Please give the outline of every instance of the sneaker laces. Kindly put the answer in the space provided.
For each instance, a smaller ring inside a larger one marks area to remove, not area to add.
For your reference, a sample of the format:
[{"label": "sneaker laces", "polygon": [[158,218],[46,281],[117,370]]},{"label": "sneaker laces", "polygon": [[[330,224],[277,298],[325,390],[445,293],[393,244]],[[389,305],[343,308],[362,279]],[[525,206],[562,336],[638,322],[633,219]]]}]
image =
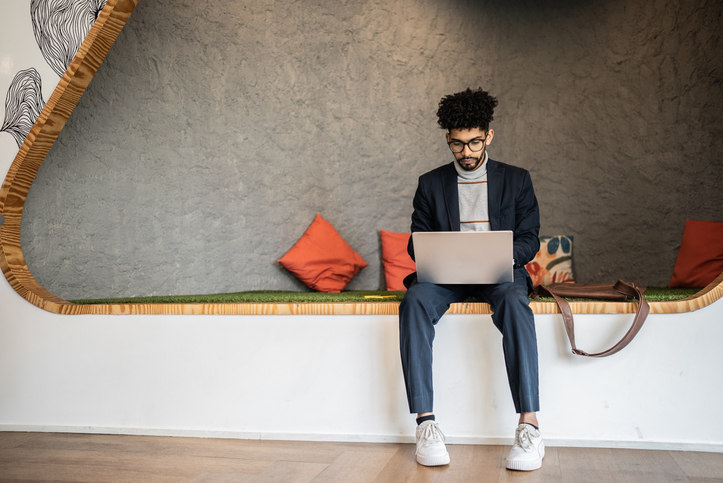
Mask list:
[{"label": "sneaker laces", "polygon": [[443,442],[446,438],[444,434],[436,423],[432,422],[431,424],[426,425],[421,434],[421,438],[425,443],[430,440]]},{"label": "sneaker laces", "polygon": [[519,446],[525,451],[529,450],[533,447],[532,438],[532,428],[529,424],[525,424],[517,430],[516,439],[515,443]]}]

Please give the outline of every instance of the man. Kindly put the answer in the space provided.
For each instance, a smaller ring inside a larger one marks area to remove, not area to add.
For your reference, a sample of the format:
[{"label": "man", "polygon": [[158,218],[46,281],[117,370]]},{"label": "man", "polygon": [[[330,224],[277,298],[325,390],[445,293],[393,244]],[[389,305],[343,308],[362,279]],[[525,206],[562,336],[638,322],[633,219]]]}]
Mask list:
[{"label": "man", "polygon": [[[441,98],[437,114],[440,127],[446,130],[446,140],[456,160],[420,176],[413,204],[411,231],[513,230],[514,282],[484,285],[440,285],[418,282],[414,273],[404,280],[408,288],[399,311],[401,357],[410,413],[417,413],[417,462],[425,467],[449,464],[449,455],[433,412],[432,349],[436,324],[451,304],[475,296],[489,303],[493,312],[492,320],[501,333],[508,379],[516,412],[520,415],[514,443],[506,462],[507,469],[530,471],[541,467],[544,450],[536,416],[539,409],[537,341],[533,314],[529,306],[528,295],[533,285],[524,265],[535,257],[539,247],[539,209],[528,171],[489,159],[486,150],[495,134],[489,126],[497,100],[481,89],[475,91],[467,90]],[[414,260],[413,244],[410,236],[408,251]]]}]

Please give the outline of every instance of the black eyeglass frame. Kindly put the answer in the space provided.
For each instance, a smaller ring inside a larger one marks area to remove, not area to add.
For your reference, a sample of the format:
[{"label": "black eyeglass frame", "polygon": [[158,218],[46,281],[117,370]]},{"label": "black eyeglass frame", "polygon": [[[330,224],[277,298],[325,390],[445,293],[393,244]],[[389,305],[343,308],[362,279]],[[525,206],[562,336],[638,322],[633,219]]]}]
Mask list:
[{"label": "black eyeglass frame", "polygon": [[[464,151],[465,146],[469,147],[470,151],[475,152],[479,152],[483,150],[486,145],[487,133],[483,138],[477,137],[467,142],[464,142],[460,140],[453,140],[448,142],[448,145],[451,151],[456,154],[460,153]],[[478,149],[474,149],[471,144],[476,142],[481,140],[482,144]],[[456,144],[460,145],[459,150],[455,150],[451,145]]]}]

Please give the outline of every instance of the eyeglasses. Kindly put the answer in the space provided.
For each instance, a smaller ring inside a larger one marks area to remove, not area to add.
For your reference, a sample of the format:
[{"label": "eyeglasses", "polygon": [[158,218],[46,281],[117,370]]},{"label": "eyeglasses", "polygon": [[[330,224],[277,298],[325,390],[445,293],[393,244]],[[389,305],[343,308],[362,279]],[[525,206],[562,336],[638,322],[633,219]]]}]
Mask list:
[{"label": "eyeglasses", "polygon": [[466,143],[458,140],[454,140],[447,143],[453,153],[461,153],[464,149],[467,145],[472,152],[478,152],[482,150],[485,144],[486,136],[483,138],[476,138]]}]

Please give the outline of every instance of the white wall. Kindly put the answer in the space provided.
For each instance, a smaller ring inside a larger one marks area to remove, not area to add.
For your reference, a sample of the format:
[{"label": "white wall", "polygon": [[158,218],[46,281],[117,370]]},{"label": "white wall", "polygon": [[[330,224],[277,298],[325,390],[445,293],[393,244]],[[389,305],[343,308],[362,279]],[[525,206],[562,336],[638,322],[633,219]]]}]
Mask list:
[{"label": "white wall", "polygon": [[[63,431],[351,441],[411,441],[415,423],[407,411],[399,360],[396,316],[59,316],[36,308],[17,295],[3,279],[0,288],[0,430]],[[720,380],[723,302],[688,314],[651,315],[637,338],[628,348],[612,357],[592,360],[570,355],[558,315],[537,315],[541,376],[541,421],[548,444],[687,449],[723,451],[723,389]],[[488,316],[452,315],[441,320],[435,347],[436,413],[451,443],[497,443],[510,441],[516,420],[506,380],[499,335]],[[579,346],[594,351],[622,332],[633,315],[579,315]]]}]

